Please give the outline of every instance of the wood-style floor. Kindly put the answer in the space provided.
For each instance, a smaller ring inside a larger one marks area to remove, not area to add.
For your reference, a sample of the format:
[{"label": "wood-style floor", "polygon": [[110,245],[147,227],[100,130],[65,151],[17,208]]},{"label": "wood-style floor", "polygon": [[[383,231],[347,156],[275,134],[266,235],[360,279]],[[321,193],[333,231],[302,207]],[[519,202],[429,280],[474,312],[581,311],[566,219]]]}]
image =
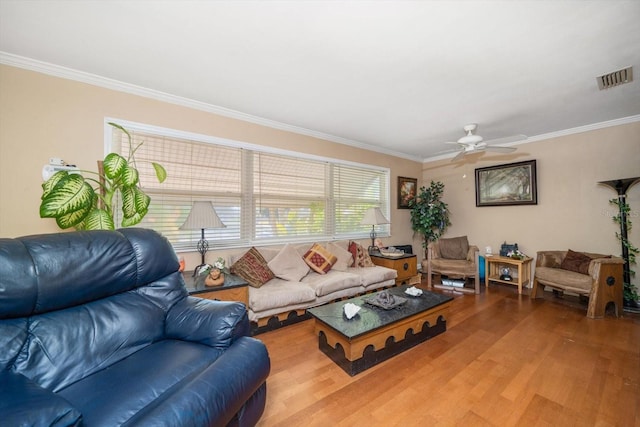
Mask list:
[{"label": "wood-style floor", "polygon": [[320,351],[311,320],[256,336],[268,346],[272,368],[267,384],[267,406],[258,426],[546,426],[640,426],[640,316],[626,313],[620,318],[587,319],[585,305],[548,296],[534,301],[527,295],[518,296],[514,287],[493,285],[479,295],[448,293],[455,297],[447,324],[448,331],[352,378]]}]

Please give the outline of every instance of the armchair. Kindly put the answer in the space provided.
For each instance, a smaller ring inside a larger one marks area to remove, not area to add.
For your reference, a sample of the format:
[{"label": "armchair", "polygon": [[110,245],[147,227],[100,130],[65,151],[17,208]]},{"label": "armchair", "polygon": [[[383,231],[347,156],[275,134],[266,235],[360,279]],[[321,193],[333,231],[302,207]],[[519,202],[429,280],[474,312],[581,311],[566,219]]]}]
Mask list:
[{"label": "armchair", "polygon": [[568,292],[589,298],[587,313],[587,317],[592,318],[603,318],[608,304],[613,303],[616,316],[622,311],[623,303],[623,272],[624,260],[619,257],[581,252],[555,250],[537,251],[536,264],[531,299],[542,297],[545,285],[557,291]]},{"label": "armchair", "polygon": [[[446,239],[442,238],[435,242],[430,243],[427,247],[427,259],[422,261],[422,268],[427,274],[427,286],[464,292],[480,294],[479,254],[479,250],[477,246],[473,245],[469,245],[467,236]],[[474,278],[474,289],[456,287],[439,284],[432,284],[432,274],[444,275],[450,278],[465,279],[472,277]]]}]

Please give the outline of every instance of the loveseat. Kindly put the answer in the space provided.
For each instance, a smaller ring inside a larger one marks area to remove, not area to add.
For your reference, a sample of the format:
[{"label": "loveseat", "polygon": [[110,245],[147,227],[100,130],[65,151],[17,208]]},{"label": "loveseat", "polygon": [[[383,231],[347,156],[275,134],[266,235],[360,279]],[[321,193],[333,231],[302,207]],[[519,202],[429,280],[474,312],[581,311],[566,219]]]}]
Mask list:
[{"label": "loveseat", "polygon": [[[397,273],[394,269],[374,265],[361,245],[346,241],[326,242],[322,245],[309,243],[299,244],[288,244],[283,247],[275,248],[268,247],[252,248],[248,251],[240,252],[231,256],[232,271],[243,275],[249,282],[249,318],[258,327],[253,330],[259,332],[275,328],[306,319],[306,309],[337,300],[394,286]],[[335,259],[332,265],[312,268],[303,260],[306,254],[313,252],[310,256],[316,256],[322,260],[322,256],[312,250],[324,253],[327,259],[334,255]],[[238,271],[239,260],[248,257],[251,271]]]},{"label": "loveseat", "polygon": [[250,328],[244,304],[205,300],[188,296],[175,253],[167,240],[151,230],[124,229],[119,231],[85,231],[0,239],[0,412],[0,425],[7,426],[125,426],[194,426],[255,425],[263,413],[266,396],[266,381],[270,368],[268,353],[262,342],[248,336]]},{"label": "loveseat", "polygon": [[623,271],[624,259],[608,255],[571,251],[552,250],[537,252],[535,271],[531,297],[535,299],[542,296],[543,288],[547,286],[554,290],[589,297],[587,316],[591,318],[599,318],[604,316],[608,304],[613,302],[616,316],[623,308]]}]

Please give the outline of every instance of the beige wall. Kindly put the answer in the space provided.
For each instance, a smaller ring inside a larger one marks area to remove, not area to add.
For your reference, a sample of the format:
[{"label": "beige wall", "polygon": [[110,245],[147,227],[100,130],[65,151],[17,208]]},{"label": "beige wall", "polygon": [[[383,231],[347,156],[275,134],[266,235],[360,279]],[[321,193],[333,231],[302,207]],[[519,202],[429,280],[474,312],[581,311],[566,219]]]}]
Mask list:
[{"label": "beige wall", "polygon": [[254,124],[176,105],[8,66],[0,65],[0,237],[14,237],[24,235],[59,231],[54,220],[40,218],[38,212],[41,193],[41,170],[50,157],[59,157],[84,169],[96,170],[96,160],[104,158],[104,118],[108,117],[235,140],[328,157],[387,167],[391,169],[391,237],[384,243],[395,244],[412,243],[413,235],[410,224],[409,210],[396,210],[396,188],[397,176],[419,177],[422,169],[421,163]]},{"label": "beige wall", "polygon": [[[452,226],[445,232],[445,237],[468,235],[470,242],[479,246],[483,254],[485,246],[491,246],[496,254],[502,242],[517,243],[522,251],[534,257],[538,250],[569,249],[619,255],[622,249],[614,234],[620,229],[611,219],[618,209],[607,202],[617,194],[610,188],[596,184],[600,181],[640,176],[640,122],[628,124],[519,145],[517,151],[508,155],[484,154],[480,157],[470,156],[466,162],[439,161],[424,164],[422,181],[439,180],[445,184],[444,200],[450,206]],[[475,168],[533,159],[537,161],[538,204],[526,206],[475,207]],[[640,246],[640,183],[628,190],[627,201],[632,210],[630,217],[634,225],[629,239],[636,246]],[[639,284],[640,268],[636,265],[637,276],[632,283]]]}]

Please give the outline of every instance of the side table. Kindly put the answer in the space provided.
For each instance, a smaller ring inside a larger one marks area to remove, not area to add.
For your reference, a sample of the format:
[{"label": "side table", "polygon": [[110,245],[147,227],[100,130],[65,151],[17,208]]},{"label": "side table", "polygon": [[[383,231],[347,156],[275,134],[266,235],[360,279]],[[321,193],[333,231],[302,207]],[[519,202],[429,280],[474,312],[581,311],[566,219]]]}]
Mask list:
[{"label": "side table", "polygon": [[248,283],[239,276],[231,274],[226,274],[224,284],[217,286],[208,286],[204,285],[204,275],[200,278],[192,277],[193,271],[186,271],[183,275],[189,295],[207,299],[226,301],[236,301],[241,302],[248,306]]},{"label": "side table", "polygon": [[[489,282],[491,281],[499,283],[512,284],[517,285],[518,289],[518,294],[522,294],[522,287],[531,283],[531,264],[532,258],[516,259],[500,256],[492,255],[494,256],[485,256],[485,288],[488,288]],[[510,267],[514,267],[517,271],[517,275],[512,276],[513,280],[509,281],[500,279],[500,268],[505,266]]]},{"label": "side table", "polygon": [[370,257],[373,263],[377,265],[397,270],[396,285],[401,285],[405,284],[412,285],[420,282],[420,277],[417,272],[417,258],[415,254],[405,254],[395,257],[376,254],[370,254]]}]

